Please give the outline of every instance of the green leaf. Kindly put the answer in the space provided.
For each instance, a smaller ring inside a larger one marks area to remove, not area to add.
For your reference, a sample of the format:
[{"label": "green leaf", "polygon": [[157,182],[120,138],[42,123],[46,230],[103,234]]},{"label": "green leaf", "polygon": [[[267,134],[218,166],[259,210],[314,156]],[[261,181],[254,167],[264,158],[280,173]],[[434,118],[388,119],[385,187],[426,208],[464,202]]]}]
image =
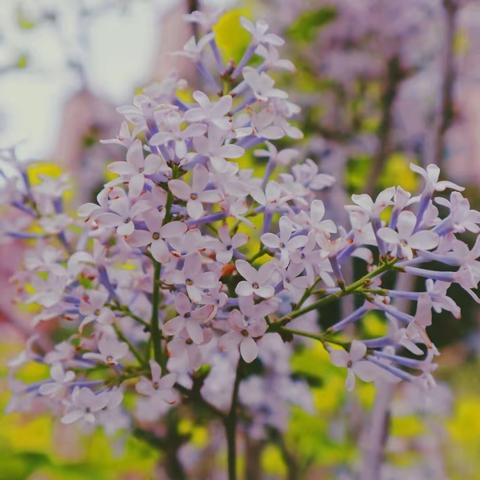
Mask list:
[{"label": "green leaf", "polygon": [[317,33],[318,29],[326,25],[335,19],[337,14],[336,9],[330,6],[326,6],[318,10],[308,11],[300,15],[290,27],[287,32],[287,33],[292,39],[300,41],[312,41]]}]

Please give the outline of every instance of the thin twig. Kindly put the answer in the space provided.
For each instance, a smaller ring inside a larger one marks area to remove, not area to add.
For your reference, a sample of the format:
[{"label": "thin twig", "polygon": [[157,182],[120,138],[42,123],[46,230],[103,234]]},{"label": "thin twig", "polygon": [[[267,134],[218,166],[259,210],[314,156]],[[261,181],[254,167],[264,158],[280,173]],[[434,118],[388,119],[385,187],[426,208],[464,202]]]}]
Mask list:
[{"label": "thin twig", "polygon": [[231,403],[230,409],[228,414],[225,418],[224,423],[227,440],[228,464],[228,480],[237,480],[237,471],[236,438],[237,414],[239,388],[241,380],[241,373],[243,362],[241,358],[240,358],[237,366],[235,379],[233,387]]}]

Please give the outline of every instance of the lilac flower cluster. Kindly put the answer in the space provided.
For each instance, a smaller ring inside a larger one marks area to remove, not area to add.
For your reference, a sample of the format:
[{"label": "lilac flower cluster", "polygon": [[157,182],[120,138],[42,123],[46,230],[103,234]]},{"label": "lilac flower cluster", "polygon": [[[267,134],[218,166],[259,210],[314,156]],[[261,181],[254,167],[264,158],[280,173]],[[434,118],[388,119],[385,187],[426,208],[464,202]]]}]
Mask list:
[{"label": "lilac flower cluster", "polygon": [[[346,206],[351,224],[341,226],[327,218],[320,191],[332,185],[334,178],[321,173],[313,160],[299,161],[295,149],[279,149],[272,142],[287,137],[301,139],[301,133],[290,121],[299,110],[276,85],[269,72],[279,69],[293,70],[291,63],[280,59],[277,49],[284,41],[268,31],[268,24],[242,19],[242,25],[251,35],[251,42],[239,64],[224,64],[211,28],[216,20],[198,12],[188,18],[206,27],[207,33],[199,39],[192,38],[181,53],[191,58],[205,82],[205,91],[194,91],[186,101],[186,83],[173,76],[136,96],[132,105],[119,108],[125,119],[118,137],[110,141],[126,148],[126,160],[112,163],[108,168],[117,176],[98,193],[97,202],[80,206],[78,217],[67,215],[63,207],[64,177],[31,185],[25,165],[10,158],[17,175],[4,174],[2,201],[16,213],[1,225],[1,237],[28,240],[25,270],[16,274],[20,301],[41,306],[34,323],[60,322],[69,335],[46,350],[34,336],[20,355],[10,363],[13,395],[9,409],[29,409],[40,403],[52,409],[66,423],[101,424],[111,431],[138,423],[158,421],[177,403],[196,401],[225,422],[230,440],[235,429],[237,409],[244,408],[243,426],[261,437],[269,427],[284,429],[288,418],[287,404],[312,405],[307,384],[290,376],[289,359],[297,342],[311,339],[321,342],[330,355],[332,363],[347,370],[347,389],[353,389],[356,377],[366,381],[408,381],[427,387],[433,384],[434,359],[438,352],[427,334],[434,312],[446,310],[459,317],[459,306],[446,294],[451,284],[458,284],[479,302],[474,290],[480,279],[480,242],[471,249],[459,236],[465,232],[479,233],[480,213],[472,210],[456,184],[440,180],[438,166],[412,167],[423,179],[423,191],[415,196],[398,187],[387,188],[372,199],[369,195],[352,195],[352,205]],[[355,295],[362,304],[322,331],[317,320],[324,307],[348,295]],[[389,324],[387,336],[360,340],[355,329],[369,310],[381,313]],[[50,365],[51,377],[34,385],[21,385],[14,373],[28,360]],[[391,290],[388,275],[411,275],[425,280],[424,292]],[[263,162],[263,175],[239,166],[237,160],[251,152]],[[365,272],[351,283],[344,280],[343,270],[354,258]],[[405,297],[417,303],[415,316],[397,309],[392,300]],[[136,392],[136,408],[132,416],[122,407],[124,396]],[[258,358],[262,365],[261,373],[247,369]],[[211,50],[214,68],[207,62],[207,50]]]}]

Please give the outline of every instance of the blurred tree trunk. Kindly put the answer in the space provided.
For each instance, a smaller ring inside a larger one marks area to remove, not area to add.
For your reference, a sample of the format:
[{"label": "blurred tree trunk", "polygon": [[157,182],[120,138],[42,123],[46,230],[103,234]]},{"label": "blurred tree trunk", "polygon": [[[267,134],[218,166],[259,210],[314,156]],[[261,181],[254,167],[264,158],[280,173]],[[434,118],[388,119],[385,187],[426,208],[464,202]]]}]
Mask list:
[{"label": "blurred tree trunk", "polygon": [[254,439],[253,439],[246,435],[245,438],[245,457],[246,461],[245,470],[245,480],[262,480],[261,463],[261,457],[262,451],[264,447],[264,442]]},{"label": "blurred tree trunk", "polygon": [[390,141],[393,119],[393,108],[399,85],[403,79],[403,75],[399,57],[395,56],[388,61],[384,90],[381,102],[381,115],[380,124],[378,132],[378,144],[376,152],[372,160],[370,171],[366,184],[366,193],[373,195],[377,186],[378,181],[383,171],[385,165],[387,161],[390,147]]},{"label": "blurred tree trunk", "polygon": [[446,156],[446,135],[454,120],[454,88],[456,75],[455,70],[454,45],[456,34],[456,23],[458,7],[455,0],[444,0],[443,3],[445,18],[444,53],[442,68],[442,79],[440,97],[440,109],[434,130],[433,139],[433,145],[430,154],[427,159],[427,163],[436,163],[442,169]]}]

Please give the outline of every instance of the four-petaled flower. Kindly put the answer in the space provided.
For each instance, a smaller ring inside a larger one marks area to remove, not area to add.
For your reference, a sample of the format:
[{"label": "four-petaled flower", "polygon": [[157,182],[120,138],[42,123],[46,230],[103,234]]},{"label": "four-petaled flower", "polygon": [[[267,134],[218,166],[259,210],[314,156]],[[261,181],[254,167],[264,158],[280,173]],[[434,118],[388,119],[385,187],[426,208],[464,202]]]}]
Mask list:
[{"label": "four-petaled flower", "polygon": [[234,263],[238,272],[244,279],[237,284],[235,291],[239,296],[250,296],[254,294],[263,298],[271,298],[275,293],[274,288],[272,285],[272,276],[277,268],[274,262],[270,262],[265,264],[260,267],[258,271],[245,260],[238,260]]},{"label": "four-petaled flower", "polygon": [[71,398],[67,405],[67,412],[61,419],[62,423],[66,424],[70,424],[81,420],[89,424],[94,424],[96,421],[99,413],[109,405],[109,397],[108,392],[102,392],[96,395],[90,388],[84,387],[75,387],[71,396]]},{"label": "four-petaled flower", "polygon": [[262,337],[266,333],[267,325],[264,319],[257,319],[247,320],[243,314],[238,310],[234,310],[229,314],[228,321],[231,330],[223,335],[219,341],[219,348],[224,351],[228,351],[238,347],[242,357],[245,362],[250,363],[257,358],[259,350],[255,339]]},{"label": "four-petaled flower", "polygon": [[369,382],[375,380],[378,373],[378,368],[373,364],[367,360],[364,360],[367,350],[366,345],[360,341],[354,340],[351,344],[349,351],[341,349],[336,350],[330,349],[330,360],[335,366],[342,367],[346,367],[348,371],[347,373],[346,386],[349,391],[353,390],[355,383],[355,376],[357,376],[364,381]]},{"label": "four-petaled flower", "polygon": [[193,253],[185,257],[183,268],[172,272],[169,278],[171,283],[185,286],[188,295],[192,301],[197,303],[201,302],[203,291],[215,288],[217,284],[217,275],[213,272],[204,272],[202,266],[202,261],[200,255]]},{"label": "four-petaled flower", "polygon": [[98,224],[105,227],[115,227],[118,235],[127,236],[131,235],[135,231],[134,219],[149,209],[149,205],[144,202],[140,201],[132,204],[127,196],[112,200],[110,203],[110,212],[101,213],[95,218]]},{"label": "four-petaled flower", "polygon": [[211,204],[221,201],[221,195],[217,190],[211,189],[206,189],[209,181],[209,172],[203,165],[198,165],[193,169],[192,176],[192,184],[191,186],[184,181],[175,179],[169,182],[169,187],[172,193],[179,199],[186,201],[186,206],[187,212],[192,219],[199,219],[204,213],[203,203]]},{"label": "four-petaled flower", "polygon": [[[415,231],[415,227],[417,219],[414,213],[409,211],[403,211],[398,215],[397,230],[387,227],[379,228],[378,235],[382,240],[399,248],[398,256],[409,259],[413,259],[413,250],[431,250],[437,246],[439,241],[438,235],[434,231],[425,230]],[[393,254],[397,255],[396,250]]]},{"label": "four-petaled flower", "polygon": [[154,360],[150,360],[149,362],[151,374],[151,378],[141,377],[139,381],[136,385],[136,391],[142,395],[148,396],[171,405],[175,404],[178,400],[178,396],[174,390],[174,385],[176,381],[176,375],[171,373],[163,376],[162,377],[160,365]]},{"label": "four-petaled flower", "polygon": [[194,309],[188,297],[182,293],[178,293],[175,298],[175,305],[178,315],[164,324],[162,329],[165,335],[170,336],[177,335],[184,327],[195,344],[201,344],[204,339],[202,324],[211,319],[214,314],[216,309],[214,305],[207,305]]},{"label": "four-petaled flower", "polygon": [[135,247],[141,247],[148,246],[152,255],[158,262],[163,263],[167,261],[170,255],[168,241],[181,236],[187,231],[187,225],[179,221],[173,221],[162,225],[163,215],[156,211],[148,211],[143,217],[147,230],[143,230],[137,229],[128,239],[128,243]]},{"label": "four-petaled flower", "polygon": [[283,266],[286,266],[290,263],[290,255],[306,245],[308,240],[308,237],[304,235],[294,235],[294,227],[287,217],[281,217],[279,221],[279,235],[271,233],[266,233],[261,236],[262,243],[271,250],[280,250],[280,259]]},{"label": "four-petaled flower", "polygon": [[118,365],[118,361],[125,357],[129,351],[128,345],[124,342],[120,342],[114,337],[107,335],[102,335],[98,343],[98,347],[99,353],[89,352],[84,354],[82,358],[104,362],[108,365],[113,366]]},{"label": "four-petaled flower", "polygon": [[270,99],[277,98],[286,99],[288,96],[285,91],[274,87],[275,83],[271,77],[264,72],[260,73],[255,69],[251,67],[245,67],[243,70],[243,74],[245,81],[252,90],[256,98],[261,101],[266,102]]},{"label": "four-petaled flower", "polygon": [[232,98],[229,94],[222,97],[216,102],[212,102],[206,94],[200,91],[195,91],[192,96],[198,104],[198,107],[193,107],[185,113],[184,119],[189,122],[206,122],[222,130],[229,130],[231,126],[231,119],[226,115],[230,112],[232,105]]},{"label": "four-petaled flower", "polygon": [[75,378],[75,374],[72,370],[65,371],[61,363],[55,363],[50,370],[50,375],[53,381],[50,381],[39,386],[39,393],[48,397],[53,398],[60,396],[65,392],[68,386]]},{"label": "four-petaled flower", "polygon": [[142,192],[144,187],[146,176],[161,172],[169,176],[172,170],[168,166],[163,158],[155,154],[149,154],[144,158],[142,143],[136,139],[128,148],[126,157],[126,161],[120,161],[114,162],[109,165],[109,170],[127,179],[129,186],[129,192],[132,197],[138,197]]}]

